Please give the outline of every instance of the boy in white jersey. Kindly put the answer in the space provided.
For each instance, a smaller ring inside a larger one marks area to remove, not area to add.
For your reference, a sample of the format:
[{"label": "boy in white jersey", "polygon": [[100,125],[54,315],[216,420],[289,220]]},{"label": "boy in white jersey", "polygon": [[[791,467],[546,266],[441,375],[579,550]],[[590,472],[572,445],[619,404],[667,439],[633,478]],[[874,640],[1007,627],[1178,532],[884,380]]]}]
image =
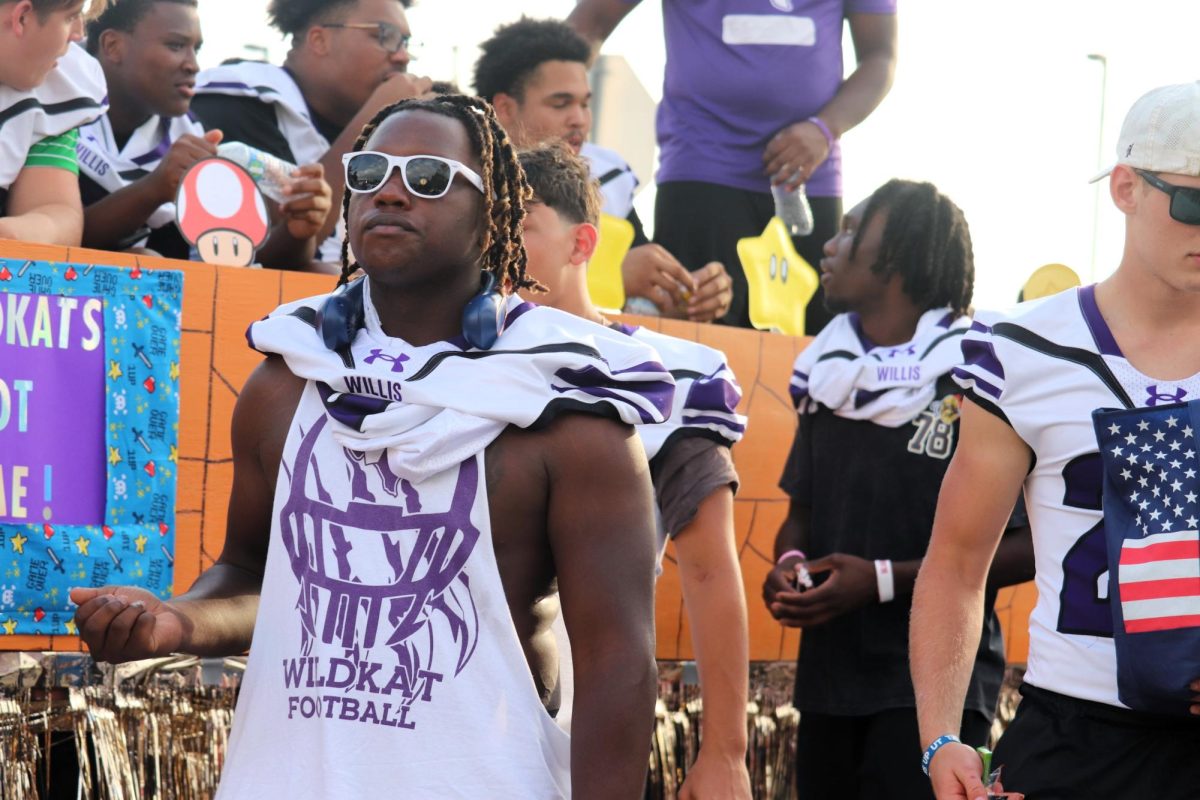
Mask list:
[{"label": "boy in white jersey", "polygon": [[[270,798],[623,798],[641,795],[654,709],[653,512],[648,466],[631,424],[662,422],[672,401],[671,379],[648,347],[618,332],[527,303],[495,287],[528,288],[521,228],[527,184],[491,108],[476,98],[449,96],[387,107],[366,126],[345,164],[345,217],[355,261],[343,264],[343,283],[361,266],[367,276],[338,294],[286,304],[247,332],[253,347],[270,354],[241,392],[233,421],[235,474],[224,553],[184,596],[163,603],[136,589],[75,589],[80,631],[98,659],[116,661],[176,650],[216,654],[252,647],[218,795],[222,800]],[[549,628],[559,601],[576,653],[575,731],[569,739],[551,717],[557,667]]]},{"label": "boy in white jersey", "polygon": [[672,253],[647,239],[632,201],[638,180],[619,154],[586,141],[592,124],[591,95],[588,73],[590,47],[586,40],[562,20],[524,18],[500,27],[480,46],[482,53],[475,66],[474,79],[477,93],[495,106],[498,117],[518,147],[530,147],[560,139],[590,164],[593,177],[601,183],[602,212],[628,220],[634,226],[635,238],[623,261],[622,270],[626,294],[651,300],[663,315],[706,322],[721,318],[728,311],[733,294],[731,278],[722,264],[713,260],[690,273]]},{"label": "boy in white jersey", "polygon": [[[78,166],[74,150],[77,127],[103,114],[106,93],[101,68],[74,44],[83,38],[85,0],[8,0],[0,3],[0,238],[68,245],[78,245],[84,221],[77,183]],[[92,2],[92,13],[102,12],[105,2]]]},{"label": "boy in white jersey", "polygon": [[1022,484],[1034,538],[1039,599],[1030,620],[1030,657],[1021,707],[994,754],[993,767],[1002,766],[1003,788],[1034,798],[1193,798],[1200,792],[1200,721],[1185,679],[1169,713],[1143,711],[1117,683],[1121,659],[1114,645],[1114,616],[1110,601],[1112,563],[1104,526],[1114,523],[1114,511],[1101,506],[1103,468],[1092,418],[1096,409],[1150,407],[1200,398],[1200,83],[1158,88],[1137,101],[1125,119],[1109,181],[1111,198],[1126,220],[1126,242],[1117,271],[1106,281],[1021,306],[1008,317],[979,319],[962,343],[966,363],[955,375],[968,393],[961,425],[961,442],[942,488],[932,542],[917,583],[911,627],[911,660],[927,766],[937,798],[984,798],[980,758],[954,738],[970,660],[961,638],[979,622],[983,579],[1007,510]]},{"label": "boy in white jersey", "polygon": [[[669,422],[638,429],[648,454],[661,516],[659,551],[673,538],[699,671],[704,708],[701,750],[681,789],[681,797],[707,797],[748,800],[751,792],[745,763],[748,656],[746,606],[733,528],[733,496],[738,480],[729,447],[741,438],[745,420],[735,412],[741,393],[720,352],[698,344],[623,325],[611,325],[654,347],[676,380],[676,400]],[[586,164],[560,143],[523,152],[519,157],[533,191],[524,225],[529,274],[548,290],[533,298],[541,303],[610,326],[587,295],[586,267],[597,243],[599,195]]]},{"label": "boy in white jersey", "polygon": [[[168,258],[189,259],[190,248],[175,224],[175,200],[183,175],[199,160],[216,155],[222,131],[208,131],[190,115],[189,108],[195,87],[202,33],[195,0],[117,0],[87,26],[87,50],[102,64],[111,101],[106,115],[80,130],[77,150],[80,166],[80,188],[85,206],[84,246],[98,249],[121,250],[140,245]],[[280,204],[278,218],[255,258],[266,267],[297,269],[312,264],[316,243],[314,237],[324,224],[331,205],[331,192],[320,164],[303,164],[288,189],[296,199]]]}]

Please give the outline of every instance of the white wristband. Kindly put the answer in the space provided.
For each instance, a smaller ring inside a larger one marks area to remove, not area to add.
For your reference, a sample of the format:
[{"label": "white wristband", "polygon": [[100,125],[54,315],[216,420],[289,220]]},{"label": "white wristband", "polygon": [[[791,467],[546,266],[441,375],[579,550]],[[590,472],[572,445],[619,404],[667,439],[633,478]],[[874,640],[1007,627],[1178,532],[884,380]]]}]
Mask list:
[{"label": "white wristband", "polygon": [[894,578],[893,565],[891,560],[875,560],[874,563],[877,581],[877,587],[879,602],[884,604],[891,601],[895,598],[894,585]]}]

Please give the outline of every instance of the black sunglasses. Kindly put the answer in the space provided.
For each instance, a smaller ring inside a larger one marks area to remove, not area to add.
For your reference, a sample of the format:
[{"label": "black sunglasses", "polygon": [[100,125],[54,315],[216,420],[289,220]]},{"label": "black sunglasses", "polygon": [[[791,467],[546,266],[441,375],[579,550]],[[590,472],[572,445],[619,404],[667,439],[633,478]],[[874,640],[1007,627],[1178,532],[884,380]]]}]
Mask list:
[{"label": "black sunglasses", "polygon": [[374,23],[342,23],[338,24],[330,23],[321,25],[321,27],[372,30],[376,31],[375,37],[382,48],[391,55],[407,49],[411,40],[411,35],[405,34],[397,27],[385,22],[376,22]]},{"label": "black sunglasses", "polygon": [[1200,187],[1187,187],[1171,184],[1161,180],[1156,174],[1140,169],[1134,170],[1153,187],[1167,194],[1170,198],[1169,213],[1171,218],[1179,222],[1190,225],[1200,225]]}]

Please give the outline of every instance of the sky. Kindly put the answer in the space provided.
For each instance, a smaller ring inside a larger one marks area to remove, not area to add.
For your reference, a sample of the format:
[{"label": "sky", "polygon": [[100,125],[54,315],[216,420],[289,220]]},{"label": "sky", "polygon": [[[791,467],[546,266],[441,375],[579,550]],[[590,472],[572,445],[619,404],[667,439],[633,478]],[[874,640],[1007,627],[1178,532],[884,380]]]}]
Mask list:
[{"label": "sky", "polygon": [[[972,232],[976,265],[975,305],[981,308],[1003,308],[1013,303],[1022,284],[1037,267],[1047,263],[1067,263],[1087,282],[1104,278],[1119,264],[1124,220],[1108,198],[1107,181],[1090,186],[1088,179],[1113,162],[1121,121],[1135,99],[1154,86],[1200,79],[1195,36],[1200,27],[1200,3],[1195,0],[1011,0],[1001,4],[954,0],[899,0],[899,56],[894,87],[874,114],[843,138],[845,199],[847,209],[892,177],[932,181],[964,210]],[[439,79],[454,78],[467,89],[478,45],[496,26],[524,15],[565,17],[574,0],[419,0],[408,13],[418,56],[409,70]],[[228,56],[247,56],[246,43],[262,46],[278,62],[287,47],[265,24],[265,0],[202,0],[201,14],[206,26],[202,66],[212,66]],[[601,52],[625,57],[653,100],[660,97],[664,60],[660,2],[644,0],[621,24]],[[653,219],[652,175],[640,175],[645,188],[636,201],[642,220]],[[244,27],[214,26],[210,20],[240,19]],[[846,37],[847,72],[853,68],[853,50]]]}]

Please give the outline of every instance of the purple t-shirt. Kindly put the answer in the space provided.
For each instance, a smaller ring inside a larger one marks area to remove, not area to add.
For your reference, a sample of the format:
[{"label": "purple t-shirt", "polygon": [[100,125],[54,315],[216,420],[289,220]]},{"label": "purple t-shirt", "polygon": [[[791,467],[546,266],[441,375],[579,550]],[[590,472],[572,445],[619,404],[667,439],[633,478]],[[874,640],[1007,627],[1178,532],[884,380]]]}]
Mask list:
[{"label": "purple t-shirt", "polygon": [[[667,57],[662,100],[657,112],[657,138],[661,150],[658,182],[689,179],[760,192],[769,192],[769,178],[763,174],[762,156],[769,139],[786,125],[812,117],[832,99],[843,80],[842,32],[844,16],[852,12],[894,14],[897,0],[662,0]],[[807,182],[807,192],[814,196],[841,196],[840,146],[835,145],[829,157]]]}]

